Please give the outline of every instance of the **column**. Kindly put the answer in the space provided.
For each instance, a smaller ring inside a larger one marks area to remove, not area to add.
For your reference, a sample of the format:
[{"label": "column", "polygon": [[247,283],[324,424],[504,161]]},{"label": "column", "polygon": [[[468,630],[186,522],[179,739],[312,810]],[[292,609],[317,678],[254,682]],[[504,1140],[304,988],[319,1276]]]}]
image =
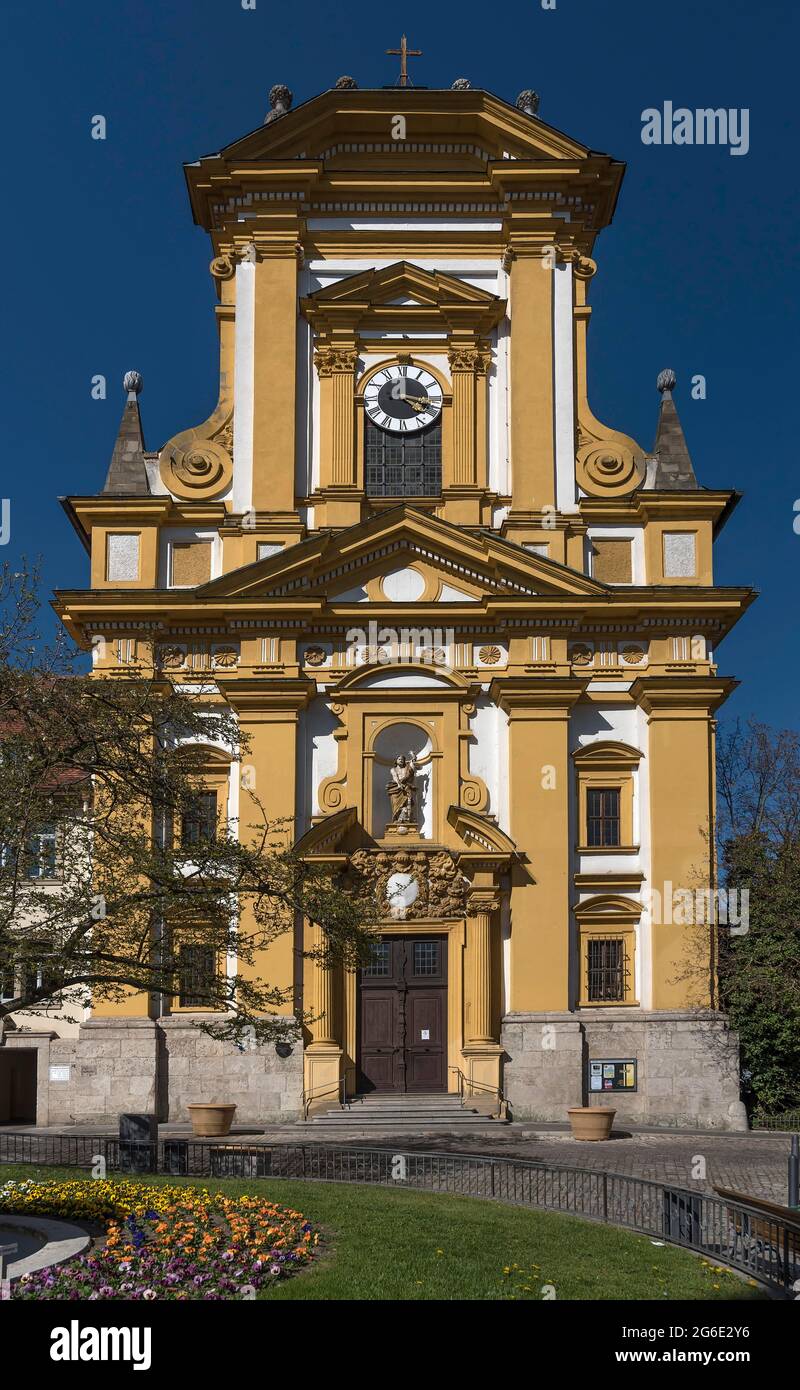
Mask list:
[{"label": "column", "polygon": [[257,244],[256,251],[253,329],[253,460],[252,505],[259,512],[293,512],[295,501],[297,287],[297,232],[290,230],[283,235]]},{"label": "column", "polygon": [[[333,970],[319,958],[313,962],[314,973],[313,1008],[314,1020],[311,1026],[315,1043],[336,1044],[335,1029],[335,975]],[[325,944],[324,934],[320,926],[315,924],[313,931],[314,952],[323,952]]]},{"label": "column", "polygon": [[499,896],[491,890],[479,890],[470,894],[467,909],[469,924],[469,948],[472,959],[471,994],[471,1005],[468,1023],[468,1037],[470,1043],[492,1043],[496,1041],[492,1027],[492,979],[491,960],[492,938],[492,919],[500,904]]},{"label": "column", "polygon": [[[447,519],[457,524],[474,525],[481,523],[481,496],[487,486],[485,437],[486,425],[486,372],[491,359],[489,351],[474,341],[451,346],[448,356],[452,385],[452,462],[449,474],[445,479],[446,511]],[[479,468],[479,460],[483,463],[482,476]],[[479,429],[483,430],[483,439],[479,438]]]},{"label": "column", "polygon": [[355,341],[323,345],[316,350],[314,359],[320,382],[320,486],[324,496],[323,510],[318,515],[318,524],[343,526],[354,524],[361,518],[361,495],[357,489],[355,439],[355,373],[358,357]]},{"label": "column", "polygon": [[569,678],[499,677],[492,684],[491,697],[509,716],[510,835],[529,860],[529,876],[514,885],[513,920],[509,1013],[568,1010],[570,1006],[570,950],[571,852],[575,831],[570,822],[569,718],[587,683]]},{"label": "column", "polygon": [[541,513],[543,507],[556,505],[555,472],[553,302],[554,275],[552,247],[534,246],[516,249],[511,268],[511,400],[512,514]]},{"label": "column", "polygon": [[675,896],[715,888],[715,867],[713,853],[714,791],[714,714],[734,685],[732,680],[685,676],[639,678],[630,691],[647,715],[650,794],[651,889],[657,890],[652,902],[659,907],[651,923],[652,1005],[654,1009],[690,1009],[713,1006],[715,999],[715,954],[711,924],[683,920],[694,915],[682,907],[689,899]]}]

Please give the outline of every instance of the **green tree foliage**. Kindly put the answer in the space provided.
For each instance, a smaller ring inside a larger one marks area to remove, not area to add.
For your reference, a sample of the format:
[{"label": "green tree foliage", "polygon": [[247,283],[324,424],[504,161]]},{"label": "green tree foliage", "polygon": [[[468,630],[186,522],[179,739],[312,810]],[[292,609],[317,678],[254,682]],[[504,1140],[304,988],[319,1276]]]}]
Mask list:
[{"label": "green tree foliage", "polygon": [[[269,820],[256,788],[241,785],[238,823],[229,822],[222,804],[212,816],[199,811],[210,758],[247,760],[247,749],[233,714],[212,690],[199,693],[143,671],[101,679],[81,672],[63,640],[45,650],[33,630],[35,600],[33,576],[5,574],[0,576],[0,983],[0,1020],[19,1011],[62,1010],[60,1017],[75,1017],[87,1003],[118,1002],[131,990],[167,1003],[182,985],[208,1012],[200,1025],[213,1036],[252,1043],[294,1034],[311,1016],[301,1008],[292,980],[269,981],[260,975],[265,951],[278,937],[291,933],[295,956],[355,966],[368,952],[374,907],[357,882],[339,880],[292,853],[293,826]],[[300,927],[304,919],[319,926],[317,947],[309,948]],[[219,967],[194,977],[198,959]],[[276,1014],[290,1009],[294,1025]]]},{"label": "green tree foliage", "polygon": [[718,748],[719,823],[718,828],[720,875],[726,888],[749,892],[749,930],[736,935],[720,928],[719,971],[720,1001],[740,1036],[743,1076],[749,1101],[762,1113],[776,1113],[800,1105],[800,737],[792,731],[776,731],[753,720],[736,726],[720,738]]}]

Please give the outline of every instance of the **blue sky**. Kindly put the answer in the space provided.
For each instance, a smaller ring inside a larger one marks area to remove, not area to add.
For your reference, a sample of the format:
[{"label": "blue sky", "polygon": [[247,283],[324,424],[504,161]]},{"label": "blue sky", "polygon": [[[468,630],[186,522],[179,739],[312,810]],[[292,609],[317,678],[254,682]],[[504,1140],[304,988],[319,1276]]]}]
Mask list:
[{"label": "blue sky", "polygon": [[[96,492],[102,485],[123,403],[120,378],[132,366],[145,376],[142,411],[148,448],[205,417],[215,402],[216,347],[207,237],[191,221],[181,166],[260,125],[272,83],[286,81],[299,104],[349,73],[364,87],[391,84],[398,60],[384,56],[403,31],[424,56],[412,62],[417,84],[446,87],[459,75],[512,101],[523,87],[540,91],[542,119],[629,164],[615,223],[597,241],[590,348],[591,400],[599,417],[652,445],[657,415],[656,374],[665,365],[679,373],[676,397],[699,480],[709,487],[736,487],[746,495],[715,549],[717,582],[752,584],[763,596],[719,651],[720,670],[743,681],[725,711],[798,728],[799,645],[786,621],[796,597],[800,537],[792,530],[800,477],[793,445],[798,374],[795,314],[798,206],[796,57],[800,28],[793,3],[673,0],[670,6],[631,0],[559,0],[548,10],[537,0],[386,7],[371,11],[307,0],[301,7],[260,0],[249,10],[238,0],[120,0],[113,4],[5,1],[1,22],[5,57],[4,366],[6,436],[0,490],[12,503],[12,536],[0,559],[42,554],[44,588],[80,586],[88,581],[86,557],[57,503],[58,495]],[[676,106],[749,109],[750,149],[742,158],[716,146],[644,146],[641,112],[669,100]],[[95,402],[89,392],[94,374],[107,376],[108,399]],[[707,399],[692,401],[688,383],[698,373],[707,379]],[[107,119],[107,140],[90,139],[91,117]]]}]

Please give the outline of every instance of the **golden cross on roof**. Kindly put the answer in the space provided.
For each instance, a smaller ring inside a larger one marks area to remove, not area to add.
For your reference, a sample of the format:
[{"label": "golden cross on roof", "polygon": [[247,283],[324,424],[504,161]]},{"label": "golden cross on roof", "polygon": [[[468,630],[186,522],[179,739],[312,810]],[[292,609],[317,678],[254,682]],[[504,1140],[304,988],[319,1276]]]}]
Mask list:
[{"label": "golden cross on roof", "polygon": [[400,73],[397,85],[404,87],[409,85],[410,79],[407,67],[407,58],[410,56],[422,56],[422,51],[408,49],[406,34],[401,35],[400,49],[386,50],[387,56],[399,56],[401,60]]}]

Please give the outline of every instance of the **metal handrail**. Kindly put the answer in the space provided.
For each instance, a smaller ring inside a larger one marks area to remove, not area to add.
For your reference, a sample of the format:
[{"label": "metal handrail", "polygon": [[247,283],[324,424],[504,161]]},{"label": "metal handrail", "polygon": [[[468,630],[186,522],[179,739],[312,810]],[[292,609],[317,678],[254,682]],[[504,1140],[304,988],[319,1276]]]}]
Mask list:
[{"label": "metal handrail", "polygon": [[[521,1207],[560,1212],[650,1235],[669,1243],[691,1249],[758,1279],[788,1294],[800,1276],[800,1218],[773,1217],[748,1204],[709,1193],[600,1169],[555,1165],[501,1155],[479,1155],[450,1151],[422,1151],[335,1146],[305,1142],[301,1144],[222,1144],[176,1139],[125,1145],[126,1150],[140,1150],[146,1162],[132,1170],[128,1156],[123,1163],[119,1140],[94,1136],[37,1135],[0,1130],[0,1162],[66,1165],[89,1169],[103,1153],[111,1170],[174,1173],[175,1148],[182,1150],[181,1175],[193,1177],[233,1175],[233,1157],[239,1157],[242,1177],[373,1184],[490,1199]],[[224,1174],[216,1171],[220,1153],[228,1165]]]},{"label": "metal handrail", "polygon": [[455,1072],[459,1078],[458,1089],[460,1100],[460,1108],[465,1108],[464,1093],[465,1082],[470,1088],[470,1094],[476,1088],[482,1091],[487,1092],[495,1096],[498,1103],[497,1118],[507,1119],[508,1103],[500,1086],[493,1086],[488,1083],[483,1083],[465,1075],[460,1068],[452,1066],[448,1070]]},{"label": "metal handrail", "polygon": [[303,1118],[307,1121],[310,1105],[314,1099],[321,1099],[325,1096],[335,1094],[340,1097],[339,1102],[341,1109],[350,1108],[346,1092],[346,1081],[348,1076],[355,1073],[355,1067],[345,1068],[336,1085],[320,1088],[314,1088],[307,1092],[304,1088],[303,1095]]}]

